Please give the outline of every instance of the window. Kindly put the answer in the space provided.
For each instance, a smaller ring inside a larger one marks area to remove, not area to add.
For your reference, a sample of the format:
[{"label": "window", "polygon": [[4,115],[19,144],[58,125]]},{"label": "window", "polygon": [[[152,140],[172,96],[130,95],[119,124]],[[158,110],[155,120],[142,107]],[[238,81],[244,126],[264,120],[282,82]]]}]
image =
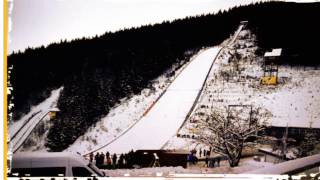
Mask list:
[{"label": "window", "polygon": [[47,167],[45,168],[18,168],[12,169],[11,175],[12,174],[21,177],[41,177],[39,176],[44,177],[48,176],[52,177],[65,176],[65,171],[66,173],[65,167]]},{"label": "window", "polygon": [[92,175],[92,173],[90,171],[83,167],[72,167],[73,176],[76,177],[91,177]]}]

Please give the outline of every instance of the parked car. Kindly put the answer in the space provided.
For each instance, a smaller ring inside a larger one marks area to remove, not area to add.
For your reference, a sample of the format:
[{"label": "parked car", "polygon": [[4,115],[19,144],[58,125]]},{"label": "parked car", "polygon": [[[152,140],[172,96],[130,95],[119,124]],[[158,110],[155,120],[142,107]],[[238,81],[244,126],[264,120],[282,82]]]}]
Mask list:
[{"label": "parked car", "polygon": [[76,154],[60,152],[54,152],[50,153],[20,153],[14,154],[12,159],[11,166],[12,168],[9,176],[14,177],[14,176],[19,177],[48,177],[46,176],[53,177],[64,176],[71,177],[69,176],[78,177],[105,176],[104,172],[100,171],[95,165],[86,160],[81,156]]}]

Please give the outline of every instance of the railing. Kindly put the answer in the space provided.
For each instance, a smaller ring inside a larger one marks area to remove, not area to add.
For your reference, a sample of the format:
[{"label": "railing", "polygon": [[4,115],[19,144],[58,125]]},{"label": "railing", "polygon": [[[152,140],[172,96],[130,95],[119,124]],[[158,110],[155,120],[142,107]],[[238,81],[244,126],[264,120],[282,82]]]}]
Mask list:
[{"label": "railing", "polygon": [[[35,127],[48,115],[49,111],[45,111],[43,114],[39,114],[42,115],[36,119],[35,122],[31,122],[31,120],[25,125],[23,126],[19,129],[17,134],[15,134],[15,138],[11,139],[10,142],[11,143],[15,143],[12,146],[12,152],[14,153],[22,146],[24,142],[29,136],[32,132]],[[21,133],[23,134],[19,137],[16,136],[19,134]],[[25,129],[25,131],[20,131],[23,129]],[[25,126],[28,124],[30,124],[29,126]],[[14,139],[18,138],[17,141]]]},{"label": "railing", "polygon": [[[285,174],[292,175],[303,172],[310,169],[318,167],[320,167],[320,154],[316,154],[318,155],[314,155],[306,157],[288,161],[281,163],[273,165],[270,167],[263,168],[252,171],[246,172],[243,174],[275,174],[280,175]],[[319,168],[317,173],[319,173],[320,169]]]}]

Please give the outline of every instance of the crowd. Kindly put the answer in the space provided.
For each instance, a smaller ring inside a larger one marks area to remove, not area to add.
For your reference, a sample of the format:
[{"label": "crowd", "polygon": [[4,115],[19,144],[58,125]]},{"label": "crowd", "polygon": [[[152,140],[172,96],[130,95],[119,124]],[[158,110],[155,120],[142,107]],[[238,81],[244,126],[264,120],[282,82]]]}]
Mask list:
[{"label": "crowd", "polygon": [[107,151],[106,153],[100,152],[95,153],[97,154],[92,153],[91,152],[89,156],[89,160],[91,163],[95,163],[96,166],[103,169],[109,169],[128,168],[132,168],[132,165],[136,162],[133,150],[128,153],[118,155],[116,154],[111,154]]},{"label": "crowd", "polygon": [[[141,160],[137,154],[132,149],[130,152],[123,154],[111,154],[107,151],[106,153],[100,152],[95,153],[90,153],[89,155],[89,159],[91,163],[95,163],[95,164],[98,168],[105,169],[119,169],[124,168],[128,169],[133,168],[135,164],[139,164]],[[193,165],[197,164],[199,159],[198,158],[205,160],[205,164],[207,168],[208,167],[212,168],[217,166],[218,168],[220,165],[221,157],[211,157],[212,148],[208,149],[199,149],[198,154],[196,150],[192,150],[188,156],[188,163],[189,165]]]}]

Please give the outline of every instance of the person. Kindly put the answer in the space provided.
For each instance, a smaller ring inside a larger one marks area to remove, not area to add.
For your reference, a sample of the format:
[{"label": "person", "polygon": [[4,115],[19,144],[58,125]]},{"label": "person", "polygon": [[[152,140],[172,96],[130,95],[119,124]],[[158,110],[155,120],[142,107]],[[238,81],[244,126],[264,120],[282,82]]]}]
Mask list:
[{"label": "person", "polygon": [[98,151],[97,154],[95,156],[95,162],[97,167],[99,167],[99,158],[100,156]]},{"label": "person", "polygon": [[91,152],[89,156],[91,164],[93,161],[93,157],[94,159],[93,155],[94,157],[93,152]]},{"label": "person", "polygon": [[214,168],[215,166],[215,158],[212,158],[211,161],[211,167]]},{"label": "person", "polygon": [[125,163],[123,164],[125,168],[128,168],[128,155],[126,152],[124,155],[124,161],[123,162]]},{"label": "person", "polygon": [[211,151],[207,151],[207,154],[210,158],[211,152]]},{"label": "person", "polygon": [[209,167],[209,158],[206,154],[205,159],[206,168],[207,167]]},{"label": "person", "polygon": [[217,167],[220,167],[220,157],[217,157]]},{"label": "person", "polygon": [[100,155],[100,165],[101,167],[104,163],[105,156],[104,153],[101,152]]},{"label": "person", "polygon": [[200,159],[202,154],[202,149],[200,148],[199,155]]},{"label": "person", "polygon": [[191,151],[189,155],[188,156],[188,160],[187,158],[188,164],[189,165],[193,164],[193,154]]},{"label": "person", "polygon": [[116,164],[117,156],[114,152],[114,155],[112,157],[113,168],[116,168],[116,165],[117,163]]},{"label": "person", "polygon": [[110,167],[112,163],[112,161],[109,155],[107,158],[107,165]]},{"label": "person", "polygon": [[154,162],[152,166],[153,167],[160,167],[159,158],[157,154],[158,153],[153,153],[154,158]]},{"label": "person", "polygon": [[124,164],[124,156],[125,155],[121,154],[118,160],[118,168],[123,168]]},{"label": "person", "polygon": [[203,152],[203,156],[207,156],[206,150],[204,148]]},{"label": "person", "polygon": [[198,158],[195,156],[193,156],[193,164],[197,164],[198,162]]}]

